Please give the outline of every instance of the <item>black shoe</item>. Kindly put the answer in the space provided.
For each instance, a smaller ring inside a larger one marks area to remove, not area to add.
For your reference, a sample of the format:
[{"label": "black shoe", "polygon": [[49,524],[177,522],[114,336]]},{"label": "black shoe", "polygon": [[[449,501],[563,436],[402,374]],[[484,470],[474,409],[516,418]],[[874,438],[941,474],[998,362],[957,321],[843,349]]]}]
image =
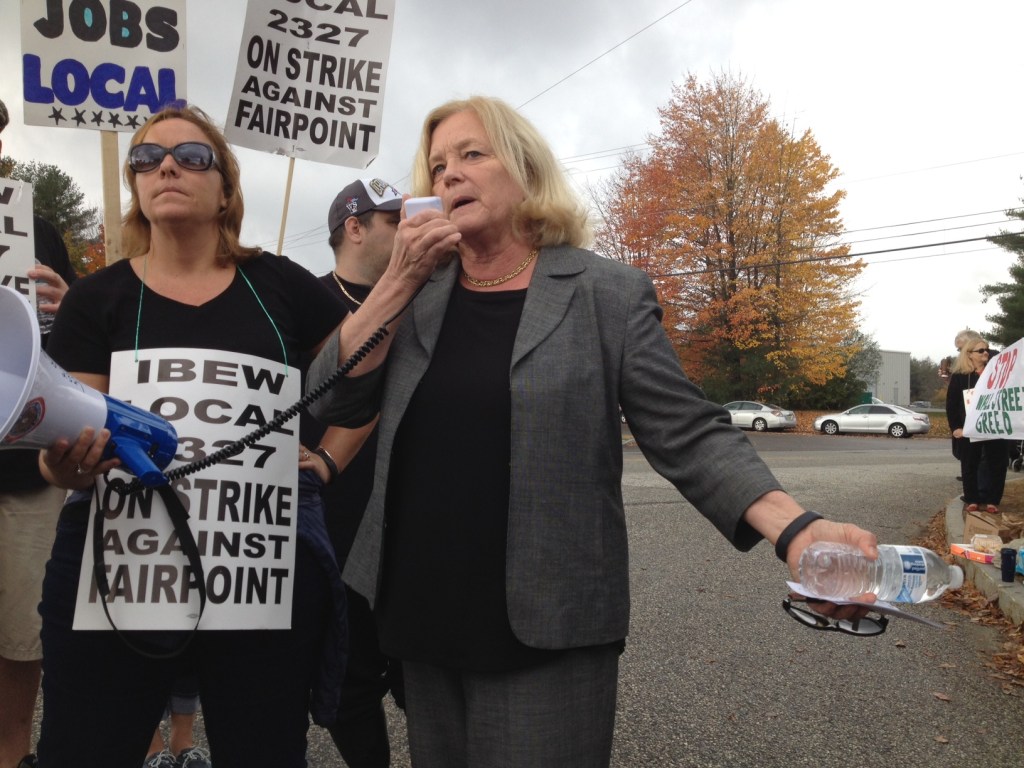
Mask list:
[{"label": "black shoe", "polygon": [[16,767],[17,768],[37,768],[37,759],[35,754],[28,754],[20,760]]}]

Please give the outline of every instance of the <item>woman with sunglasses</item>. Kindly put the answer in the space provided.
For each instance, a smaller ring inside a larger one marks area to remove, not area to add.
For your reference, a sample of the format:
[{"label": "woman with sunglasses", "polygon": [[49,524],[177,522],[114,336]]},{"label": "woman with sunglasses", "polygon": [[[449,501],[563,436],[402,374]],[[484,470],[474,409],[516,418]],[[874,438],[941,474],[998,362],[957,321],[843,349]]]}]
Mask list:
[{"label": "woman with sunglasses", "polygon": [[963,435],[966,418],[966,402],[970,392],[977,384],[988,362],[996,354],[979,333],[957,335],[961,343],[958,357],[952,367],[947,389],[946,413],[954,444],[953,454],[960,459],[963,488],[964,512],[984,510],[990,513],[997,513],[1004,489],[1008,462],[1007,444],[1002,440],[973,441]]},{"label": "woman with sunglasses", "polygon": [[[140,655],[112,631],[72,630],[94,481],[120,462],[101,458],[110,433],[86,430],[75,440],[62,440],[41,454],[41,468],[51,483],[74,491],[64,509],[46,575],[43,594],[44,710],[38,753],[40,768],[79,766],[138,768],[142,763],[176,677],[183,668],[196,669],[213,765],[304,768],[309,711],[318,722],[335,720],[333,690],[343,673],[344,592],[325,530],[314,472],[304,468],[297,480],[297,502],[276,495],[263,514],[286,519],[297,508],[290,619],[278,613],[274,629],[199,629],[175,659]],[[140,356],[167,349],[222,380],[228,377],[231,361],[256,359],[296,377],[296,362],[318,349],[346,311],[315,276],[287,259],[239,244],[243,208],[238,164],[219,129],[200,109],[174,104],[153,116],[133,137],[124,175],[132,197],[123,224],[124,259],[82,280],[67,298],[52,333],[50,355],[75,377],[98,390],[118,394],[118,377],[133,376]],[[279,431],[292,437],[287,450],[265,455],[247,449],[230,460],[246,489],[277,475],[293,485],[297,462],[305,461],[290,421]],[[246,390],[240,387],[207,408],[207,422],[246,407]],[[194,452],[183,436],[193,435],[199,406],[195,403],[184,418],[175,421],[182,462],[193,460]],[[143,632],[136,646],[180,648],[185,630]],[[221,465],[192,476],[210,483],[230,470]],[[430,258],[438,258],[453,244],[438,237]],[[430,262],[423,250],[414,255],[418,270]],[[192,496],[193,529],[199,505]],[[192,493],[200,480],[190,478]]]}]

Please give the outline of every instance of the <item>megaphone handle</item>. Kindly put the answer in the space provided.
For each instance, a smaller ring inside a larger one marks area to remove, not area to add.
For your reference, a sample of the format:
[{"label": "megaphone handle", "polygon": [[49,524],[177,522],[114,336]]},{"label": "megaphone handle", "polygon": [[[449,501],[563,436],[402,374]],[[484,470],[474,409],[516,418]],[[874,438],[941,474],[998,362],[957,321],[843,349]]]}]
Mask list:
[{"label": "megaphone handle", "polygon": [[138,478],[144,486],[151,488],[166,485],[168,480],[152,460],[149,455],[138,442],[129,439],[115,442],[113,446],[113,453],[121,460],[122,464]]}]

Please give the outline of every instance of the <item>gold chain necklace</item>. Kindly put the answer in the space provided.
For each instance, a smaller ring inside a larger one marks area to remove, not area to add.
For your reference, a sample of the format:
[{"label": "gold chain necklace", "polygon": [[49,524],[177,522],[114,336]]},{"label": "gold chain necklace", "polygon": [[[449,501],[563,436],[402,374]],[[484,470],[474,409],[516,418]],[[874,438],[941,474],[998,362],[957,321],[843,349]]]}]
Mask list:
[{"label": "gold chain necklace", "polygon": [[463,269],[463,275],[468,282],[477,287],[489,287],[501,284],[511,280],[523,272],[538,254],[538,249],[533,249],[528,255],[526,259],[510,273],[502,277],[488,280],[480,280],[472,277]]},{"label": "gold chain necklace", "polygon": [[332,271],[331,273],[340,289],[345,296],[357,306],[361,306],[363,301],[359,301],[348,292],[336,272]]}]

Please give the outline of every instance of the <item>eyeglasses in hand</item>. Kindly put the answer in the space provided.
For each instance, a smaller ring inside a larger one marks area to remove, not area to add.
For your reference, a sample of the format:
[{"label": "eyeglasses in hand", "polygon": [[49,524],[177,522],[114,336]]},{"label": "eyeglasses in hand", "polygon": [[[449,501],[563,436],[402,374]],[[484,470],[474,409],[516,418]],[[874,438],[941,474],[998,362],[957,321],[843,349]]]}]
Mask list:
[{"label": "eyeglasses in hand", "polygon": [[828,631],[836,631],[846,634],[861,636],[873,636],[885,633],[889,620],[886,616],[870,617],[865,617],[858,620],[834,620],[793,604],[798,598],[785,597],[782,603],[782,607],[790,616],[803,625],[813,629]]}]

